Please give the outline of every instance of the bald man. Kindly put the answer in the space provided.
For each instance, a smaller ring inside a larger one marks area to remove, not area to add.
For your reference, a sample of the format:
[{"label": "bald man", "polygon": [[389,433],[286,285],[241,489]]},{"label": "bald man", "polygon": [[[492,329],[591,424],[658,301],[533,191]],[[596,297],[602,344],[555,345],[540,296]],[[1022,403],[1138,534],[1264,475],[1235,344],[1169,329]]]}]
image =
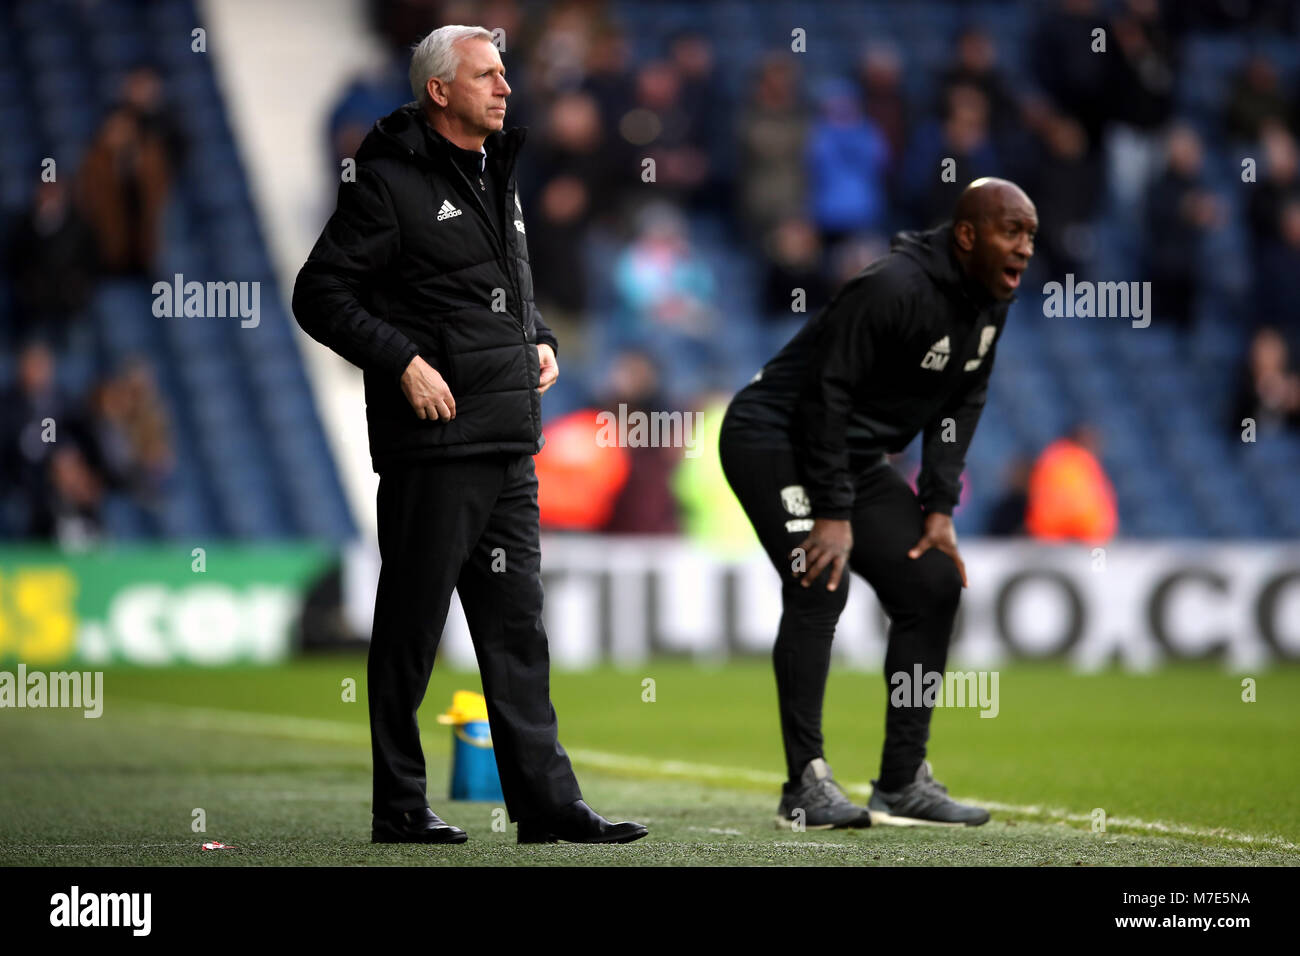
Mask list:
[{"label": "bald man", "polygon": [[[926,753],[932,707],[905,692],[918,674],[943,673],[961,590],[968,583],[950,515],[959,498],[965,457],[984,405],[997,342],[1016,289],[1033,253],[1036,208],[1019,186],[987,177],[964,189],[951,221],[932,231],[899,233],[888,254],[849,281],[733,399],[723,424],[719,449],[725,473],[782,580],[783,611],[773,653],[788,777],[778,810],[778,825],[826,828],[897,824],[984,824],[988,811],[955,802],[932,776]],[[885,666],[888,698],[881,766],[868,807],[855,806],[839,788],[824,757],[821,716],[835,626],[848,598],[851,569],[871,584],[890,620]],[[923,431],[924,441],[917,493],[887,461]]]}]

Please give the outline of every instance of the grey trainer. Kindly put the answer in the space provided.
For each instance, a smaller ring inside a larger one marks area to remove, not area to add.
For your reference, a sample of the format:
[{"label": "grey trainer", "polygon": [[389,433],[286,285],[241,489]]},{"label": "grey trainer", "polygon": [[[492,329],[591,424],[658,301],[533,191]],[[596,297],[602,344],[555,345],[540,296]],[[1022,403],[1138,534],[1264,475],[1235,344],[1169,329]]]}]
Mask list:
[{"label": "grey trainer", "polygon": [[776,821],[777,827],[792,829],[801,821],[805,829],[855,828],[871,826],[871,816],[866,808],[853,804],[834,780],[830,766],[821,758],[815,758],[806,766],[796,787],[792,790],[789,784],[784,785]]},{"label": "grey trainer", "polygon": [[933,778],[929,761],[922,761],[913,782],[893,794],[879,790],[873,780],[873,792],[868,805],[873,823],[887,825],[910,826],[922,825],[977,826],[986,823],[990,819],[988,811],[978,807],[959,803],[948,796],[947,788]]}]

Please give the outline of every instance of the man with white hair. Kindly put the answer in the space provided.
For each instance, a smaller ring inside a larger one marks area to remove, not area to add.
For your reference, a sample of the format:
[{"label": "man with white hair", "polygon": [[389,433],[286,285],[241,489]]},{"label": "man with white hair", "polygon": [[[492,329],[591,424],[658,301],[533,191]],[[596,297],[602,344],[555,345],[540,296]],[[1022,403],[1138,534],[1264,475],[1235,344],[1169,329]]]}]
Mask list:
[{"label": "man with white hair", "polygon": [[542,446],[540,397],[558,377],[557,342],[535,307],[524,225],[514,172],[525,129],[502,130],[510,88],[491,33],[481,27],[445,26],[429,34],[413,51],[410,74],[416,100],[378,121],[357,150],[355,181],[341,183],[337,206],[296,281],[294,314],[307,333],[364,370],[371,463],[379,475],[378,538],[382,561],[368,663],[368,694],[374,768],[372,842],[462,843],[466,832],[441,820],[429,807],[416,712],[425,694],[453,588],[459,593],[475,646],[507,812],[522,843],[623,843],[647,833],[640,823],[610,823],[586,805],[558,735],[549,693],[549,651],[542,616],[537,481],[532,457]]}]

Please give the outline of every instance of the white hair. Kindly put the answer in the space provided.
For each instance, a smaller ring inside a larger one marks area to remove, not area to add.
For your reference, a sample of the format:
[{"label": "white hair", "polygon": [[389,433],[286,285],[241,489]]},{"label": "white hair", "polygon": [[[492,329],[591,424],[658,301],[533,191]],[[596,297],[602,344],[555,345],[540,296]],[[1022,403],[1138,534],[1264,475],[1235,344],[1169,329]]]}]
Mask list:
[{"label": "white hair", "polygon": [[455,77],[460,58],[456,45],[462,40],[476,38],[492,41],[493,33],[481,26],[447,25],[434,30],[414,47],[409,70],[410,84],[418,102],[422,107],[430,103],[426,87],[428,79],[435,77],[445,82],[451,82]]}]

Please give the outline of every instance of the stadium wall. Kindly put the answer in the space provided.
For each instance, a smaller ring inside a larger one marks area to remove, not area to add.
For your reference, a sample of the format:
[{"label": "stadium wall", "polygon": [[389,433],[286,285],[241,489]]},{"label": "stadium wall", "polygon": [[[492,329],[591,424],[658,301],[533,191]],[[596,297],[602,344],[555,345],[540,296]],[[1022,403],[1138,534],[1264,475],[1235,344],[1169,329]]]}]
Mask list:
[{"label": "stadium wall", "polygon": [[[1300,658],[1300,547],[1288,544],[1173,542],[1120,543],[1103,548],[966,540],[961,545],[970,583],[958,617],[950,662],[966,667],[986,667],[1019,660],[1064,658],[1083,671],[1116,664],[1135,670],[1151,669],[1170,659],[1212,659],[1235,671]],[[770,654],[781,610],[776,574],[761,552],[741,560],[719,558],[683,540],[554,536],[543,540],[546,619],[554,666],[576,670],[607,662],[629,666],[663,655],[687,656],[707,664],[737,656]],[[855,578],[837,632],[835,651],[841,665],[878,670],[884,657],[887,620],[869,586]],[[359,634],[368,633],[379,558],[370,548],[356,548],[344,559],[344,596],[349,624]],[[472,669],[475,661],[463,615],[454,601],[441,652],[454,666]]]},{"label": "stadium wall", "polygon": [[[193,665],[259,664],[318,648],[363,647],[370,628],[379,563],[376,549],[358,543],[340,552],[323,544],[187,549],[163,545],[70,554],[43,547],[0,548],[0,664]],[[1171,542],[1114,544],[1104,549],[973,540],[961,544],[971,586],[963,597],[949,663],[984,668],[1024,661],[1062,658],[1084,672],[1115,664],[1138,671],[1158,668],[1164,661],[1205,659],[1237,672],[1300,659],[1300,547],[1290,544]],[[781,611],[775,573],[762,554],[724,559],[682,540],[551,535],[543,541],[546,618],[554,666],[575,671],[607,663],[630,668],[662,656],[692,659],[703,665],[769,654]],[[869,587],[855,579],[834,647],[840,666],[874,671],[883,661],[888,621]],[[444,664],[470,671],[477,665],[463,615],[454,596],[441,650]]]}]

